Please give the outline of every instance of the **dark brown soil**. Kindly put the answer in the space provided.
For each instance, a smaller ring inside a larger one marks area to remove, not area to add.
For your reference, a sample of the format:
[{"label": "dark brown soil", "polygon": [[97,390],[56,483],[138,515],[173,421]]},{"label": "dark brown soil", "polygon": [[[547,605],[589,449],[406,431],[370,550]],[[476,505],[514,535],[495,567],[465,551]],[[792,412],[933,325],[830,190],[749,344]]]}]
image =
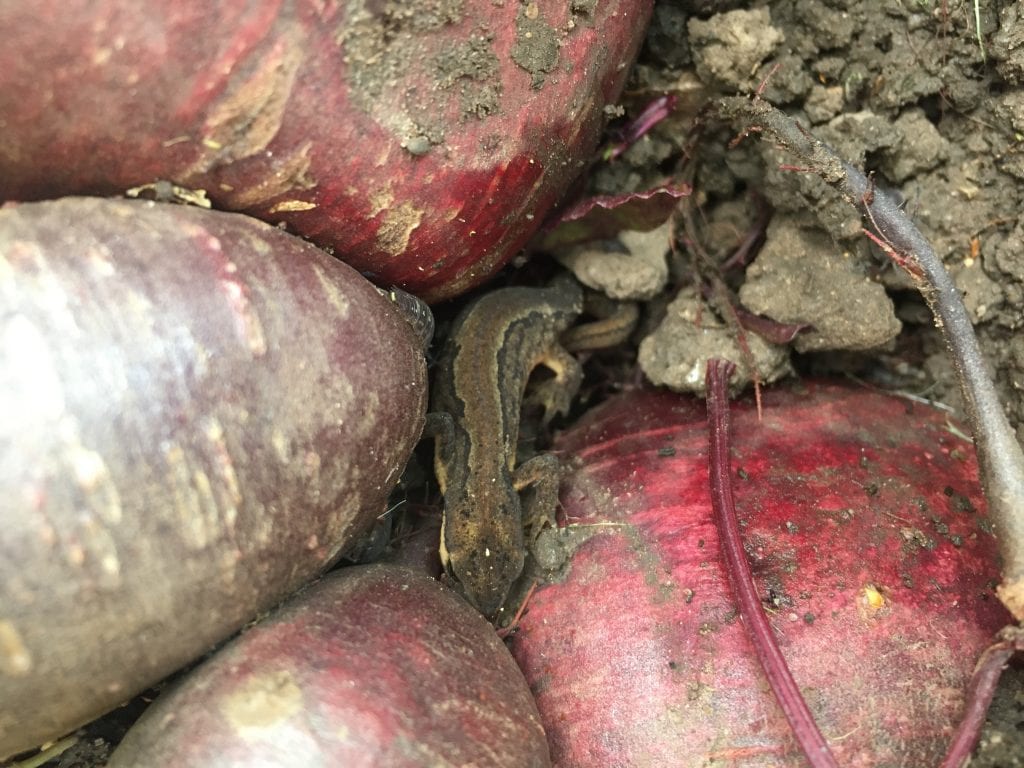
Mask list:
[{"label": "dark brown soil", "polygon": [[662,0],[656,6],[654,25],[625,101],[634,105],[665,91],[679,94],[682,114],[657,127],[596,179],[599,191],[617,193],[644,188],[680,167],[688,129],[699,124],[700,136],[694,145],[695,185],[704,248],[720,259],[730,253],[754,224],[757,199],[775,209],[764,247],[747,274],[734,279],[744,306],[781,322],[811,322],[817,330],[796,338],[794,363],[801,370],[824,368],[897,381],[910,391],[955,405],[958,397],[950,368],[929,312],[909,283],[862,233],[860,216],[813,175],[792,167],[793,160],[769,143],[748,138],[733,147],[734,129],[694,115],[708,95],[750,93],[763,86],[763,96],[873,175],[877,185],[902,195],[908,211],[945,261],[966,301],[1014,427],[1024,436],[1024,323],[1024,221],[1019,216],[1024,195],[1024,88],[1024,3],[980,3],[977,26],[973,4],[909,0],[894,3],[790,0],[759,4]]}]

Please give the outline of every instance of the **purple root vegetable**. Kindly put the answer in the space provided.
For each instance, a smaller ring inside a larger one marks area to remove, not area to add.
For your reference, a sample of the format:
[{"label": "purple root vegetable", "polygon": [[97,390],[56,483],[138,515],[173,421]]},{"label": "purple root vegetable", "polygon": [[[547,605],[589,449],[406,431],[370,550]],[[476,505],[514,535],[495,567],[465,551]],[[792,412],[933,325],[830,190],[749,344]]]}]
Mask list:
[{"label": "purple root vegetable", "polygon": [[[961,712],[975,660],[1009,616],[993,591],[998,578],[998,548],[984,504],[973,447],[936,408],[868,390],[814,383],[765,391],[762,423],[750,399],[731,404],[733,486],[743,547],[753,569],[754,585],[783,656],[838,764],[853,767],[892,765],[930,767],[939,764]],[[561,438],[557,446],[578,463],[560,496],[569,525],[564,541],[575,549],[558,581],[537,588],[510,643],[532,686],[552,748],[552,761],[559,766],[752,764],[792,768],[807,765],[760,667],[729,580],[709,497],[707,421],[703,402],[670,393],[635,390],[601,405]]]},{"label": "purple root vegetable", "polygon": [[252,0],[214,3],[196,0],[141,5],[133,0],[0,0],[0,128],[0,199],[35,200],[74,194],[116,194],[161,180],[204,192],[217,209],[245,212],[308,238],[388,286],[394,284],[431,301],[457,295],[491,276],[523,247],[592,156],[605,120],[605,107],[617,100],[651,15],[652,0],[513,2],[474,0],[415,3]]},{"label": "purple root vegetable", "polygon": [[243,768],[254,765],[306,768],[325,766],[416,768],[423,766],[486,766],[490,768],[544,768],[549,765],[548,749],[535,705],[524,677],[491,626],[457,595],[415,569],[379,564],[341,569],[296,596],[272,616],[252,627],[156,700],[126,736],[109,763],[109,768],[143,768],[168,764],[184,768]]},{"label": "purple root vegetable", "polygon": [[7,206],[0,210],[0,487],[4,500],[0,551],[0,758],[52,739],[103,713],[211,648],[320,572],[381,513],[422,428],[427,377],[420,340],[395,306],[354,270],[281,230],[241,215],[147,202],[80,199]]}]

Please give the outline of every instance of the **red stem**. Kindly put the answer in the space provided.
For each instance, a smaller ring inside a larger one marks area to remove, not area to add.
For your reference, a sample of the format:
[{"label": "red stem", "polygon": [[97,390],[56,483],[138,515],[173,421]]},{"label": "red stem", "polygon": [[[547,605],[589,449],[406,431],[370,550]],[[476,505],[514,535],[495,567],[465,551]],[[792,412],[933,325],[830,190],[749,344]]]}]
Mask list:
[{"label": "red stem", "polygon": [[1016,627],[1007,627],[993,644],[984,651],[977,664],[969,686],[963,717],[952,739],[941,768],[960,768],[970,756],[979,735],[1002,672],[1014,652],[1024,650],[1024,630]]},{"label": "red stem", "polygon": [[709,468],[711,497],[730,580],[738,601],[741,615],[746,625],[762,668],[799,745],[813,768],[839,768],[808,707],[780,651],[755,587],[751,570],[744,550],[735,507],[731,482],[730,425],[728,398],[728,381],[736,366],[731,362],[714,359],[708,361],[706,376],[707,405],[710,437]]},{"label": "red stem", "polygon": [[642,112],[624,128],[619,142],[605,151],[605,160],[613,160],[621,155],[658,123],[670,115],[677,103],[677,97],[673,94],[660,96],[649,102]]}]

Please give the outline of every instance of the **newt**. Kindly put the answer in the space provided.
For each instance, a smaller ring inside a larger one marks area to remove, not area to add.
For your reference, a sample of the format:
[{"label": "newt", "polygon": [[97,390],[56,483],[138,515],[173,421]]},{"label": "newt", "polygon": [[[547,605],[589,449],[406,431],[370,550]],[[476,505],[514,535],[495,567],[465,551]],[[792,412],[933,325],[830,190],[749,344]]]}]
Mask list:
[{"label": "newt", "polygon": [[[435,472],[444,500],[440,550],[442,563],[467,600],[489,618],[497,615],[524,566],[526,550],[525,530],[553,520],[560,477],[560,463],[553,454],[542,453],[516,466],[521,408],[531,372],[540,364],[550,369],[554,376],[539,383],[529,399],[543,405],[545,424],[557,414],[566,415],[581,383],[581,366],[559,341],[584,309],[583,291],[567,274],[546,287],[506,287],[487,293],[470,303],[456,318],[435,370],[430,431],[436,437]],[[519,492],[531,486],[535,493],[526,521]],[[593,348],[596,334],[590,333],[586,347]]]}]

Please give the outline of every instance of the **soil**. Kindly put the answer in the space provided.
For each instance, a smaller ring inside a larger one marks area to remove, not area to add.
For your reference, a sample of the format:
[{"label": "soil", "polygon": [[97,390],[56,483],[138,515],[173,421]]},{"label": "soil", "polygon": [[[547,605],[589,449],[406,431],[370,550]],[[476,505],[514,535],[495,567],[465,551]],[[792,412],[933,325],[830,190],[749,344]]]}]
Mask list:
[{"label": "soil", "polygon": [[[789,0],[745,8],[743,3],[663,1],[656,4],[654,22],[625,100],[633,108],[666,91],[680,97],[677,114],[654,128],[615,163],[599,170],[594,183],[601,193],[639,192],[692,162],[699,240],[714,261],[726,260],[756,224],[760,206],[773,210],[762,249],[745,273],[726,274],[744,307],[783,323],[806,322],[814,327],[789,345],[797,371],[832,371],[884,381],[955,406],[959,397],[945,351],[925,305],[906,279],[862,233],[860,216],[814,175],[802,172],[774,145],[749,137],[737,143],[735,129],[697,111],[708,97],[757,91],[873,175],[876,185],[898,193],[955,278],[973,319],[1012,423],[1024,438],[1024,335],[1016,333],[1024,323],[1024,221],[1019,218],[1024,190],[1024,88],[1024,3],[1000,3],[958,4],[920,0],[895,3]],[[684,255],[675,266],[677,275],[699,271]]]},{"label": "soil", "polygon": [[[648,375],[672,387],[700,391],[704,376],[694,375],[693,339],[681,329],[698,317],[727,329],[727,318],[717,320],[721,304],[697,291],[698,277],[716,273],[740,305],[781,323],[811,326],[787,343],[756,343],[762,381],[787,373],[844,375],[958,406],[959,399],[951,367],[926,304],[863,232],[860,217],[815,176],[803,172],[773,144],[743,137],[701,107],[715,95],[749,94],[757,91],[874,176],[876,185],[896,192],[946,264],[962,292],[1012,424],[1024,440],[1024,211],[1024,0],[890,0],[781,0],[755,4],[718,0],[658,0],[647,42],[622,102],[626,116],[634,115],[655,97],[669,92],[678,98],[676,110],[615,161],[597,166],[589,180],[591,191],[616,195],[649,189],[668,180],[692,182],[692,227],[676,222],[676,244],[666,266],[671,293],[648,301],[645,335],[666,318],[672,330],[639,354]],[[1007,672],[972,767],[1024,767],[1024,666]],[[78,745],[46,766],[102,766],[106,748],[137,707],[119,710],[86,730]],[[740,355],[734,334],[723,332],[704,354]],[[744,242],[762,241],[747,268],[732,257]],[[610,266],[612,282],[627,283],[620,266]],[[648,300],[653,285],[645,278],[638,292]]]}]

